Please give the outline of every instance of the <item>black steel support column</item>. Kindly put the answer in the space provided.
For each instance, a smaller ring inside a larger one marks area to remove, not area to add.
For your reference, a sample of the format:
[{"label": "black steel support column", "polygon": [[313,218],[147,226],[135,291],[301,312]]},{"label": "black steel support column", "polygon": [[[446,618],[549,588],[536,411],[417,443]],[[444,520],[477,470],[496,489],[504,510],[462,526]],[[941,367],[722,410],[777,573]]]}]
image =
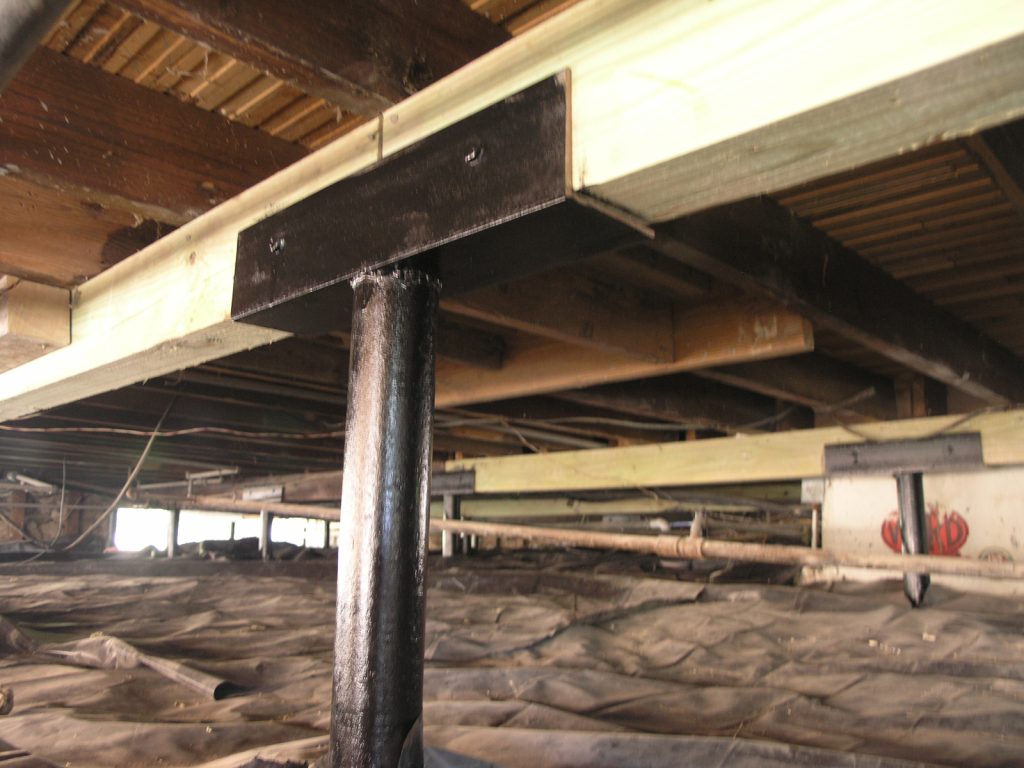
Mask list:
[{"label": "black steel support column", "polygon": [[429,519],[429,490],[434,387],[434,331],[439,289],[437,281],[418,271],[361,274],[353,280],[354,301],[341,514],[338,542],[339,560],[330,768],[388,768],[422,766],[422,703],[426,549]]},{"label": "black steel support column", "polygon": [[71,0],[3,0],[0,4],[0,92],[4,89],[45,36],[53,27],[69,4]]},{"label": "black steel support column", "polygon": [[180,508],[172,508],[170,512],[167,531],[167,558],[175,558],[178,539],[180,520]]},{"label": "black steel support column", "polygon": [[[909,554],[928,554],[929,549],[927,524],[925,510],[922,473],[918,472],[896,473],[900,525],[903,551]],[[904,576],[904,591],[912,606],[916,607],[920,606],[930,583],[929,574],[907,573]]]}]

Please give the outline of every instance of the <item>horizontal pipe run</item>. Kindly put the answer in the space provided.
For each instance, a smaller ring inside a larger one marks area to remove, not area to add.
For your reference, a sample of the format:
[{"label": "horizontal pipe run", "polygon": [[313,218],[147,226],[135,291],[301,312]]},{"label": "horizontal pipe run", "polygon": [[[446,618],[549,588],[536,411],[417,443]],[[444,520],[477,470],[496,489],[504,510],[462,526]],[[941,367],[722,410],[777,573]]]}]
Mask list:
[{"label": "horizontal pipe run", "polygon": [[[432,531],[517,538],[554,544],[636,552],[683,559],[704,559],[711,558],[790,565],[861,567],[895,571],[1004,579],[1024,578],[1024,564],[928,555],[905,555],[881,553],[848,553],[798,546],[757,544],[665,535],[624,534],[586,530],[431,518]],[[338,520],[338,510],[322,506],[194,498],[179,501],[183,508],[227,512],[258,513],[262,507],[280,516],[297,516],[323,520]]]},{"label": "horizontal pipe run", "polygon": [[442,520],[434,518],[431,522],[434,530],[471,535],[506,537],[599,549],[609,549],[657,555],[661,557],[698,560],[710,558],[787,565],[862,567],[907,572],[1010,579],[1024,577],[1024,564],[926,555],[870,554],[838,552],[799,546],[759,544],[665,535],[624,534],[584,530],[515,525],[459,520]]}]

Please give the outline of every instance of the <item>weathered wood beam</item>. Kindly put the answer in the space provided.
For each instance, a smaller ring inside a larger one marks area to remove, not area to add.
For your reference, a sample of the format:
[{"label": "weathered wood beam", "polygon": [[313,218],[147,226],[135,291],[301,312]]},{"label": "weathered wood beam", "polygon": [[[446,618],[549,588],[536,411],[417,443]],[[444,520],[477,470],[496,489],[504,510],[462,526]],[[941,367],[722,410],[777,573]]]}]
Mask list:
[{"label": "weathered wood beam", "polygon": [[372,116],[509,39],[510,35],[457,0],[354,0],[341,4],[327,0],[306,0],[299,9],[277,0],[248,0],[231,4],[215,0],[117,0],[119,5],[147,19],[277,77],[304,92],[315,95],[358,114]]},{"label": "weathered wood beam", "polygon": [[435,340],[437,356],[442,359],[484,369],[499,369],[503,365],[505,352],[505,343],[500,335],[469,326],[463,323],[456,322],[442,314],[438,319],[437,335]]},{"label": "weathered wood beam", "polygon": [[[442,315],[437,319],[438,326],[435,340],[436,354],[439,359],[476,368],[497,369],[503,365],[505,350],[504,340],[501,336],[455,321],[451,317]],[[330,334],[338,340],[346,350],[350,345],[350,331],[335,331]]]},{"label": "weathered wood beam", "polygon": [[450,415],[472,418],[490,418],[507,419],[522,423],[536,422],[538,426],[588,437],[596,437],[608,440],[615,444],[625,444],[661,442],[678,438],[678,433],[645,429],[622,424],[623,415],[619,412],[609,409],[571,404],[552,395],[528,397],[497,401],[447,410],[438,415],[438,420],[445,419]]},{"label": "weathered wood beam", "polygon": [[222,116],[179,101],[63,55],[41,47],[0,96],[0,167],[9,175],[64,192],[80,203],[115,208],[167,223],[180,224],[221,203],[307,154],[303,148],[227,120]]},{"label": "weathered wood beam", "polygon": [[141,220],[133,213],[82,200],[59,190],[40,186],[13,176],[0,174],[0,219],[3,223],[3,236],[0,240],[0,272],[43,283],[66,286],[77,285],[154,242],[171,228],[148,219]]},{"label": "weathered wood beam", "polygon": [[452,299],[442,299],[442,310],[556,340],[629,356],[653,362],[666,362],[672,360],[673,348],[672,307],[670,301],[622,285],[596,280],[576,268],[550,271],[534,278],[504,283],[475,290]]},{"label": "weathered wood beam", "polygon": [[652,293],[676,300],[693,300],[707,297],[712,289],[712,280],[707,276],[674,260],[669,259],[642,245],[629,247],[588,258],[588,264],[597,268],[603,275],[618,279]]},{"label": "weathered wood beam", "polygon": [[736,432],[771,431],[770,419],[776,415],[775,400],[769,398],[685,374],[619,384],[600,386],[558,393],[556,397],[571,402],[606,408],[627,414],[677,423],[693,429],[713,429],[731,433]]},{"label": "weathered wood beam", "polygon": [[[762,435],[719,438],[663,444],[490,459],[448,461],[447,471],[475,470],[476,493],[519,493],[627,489],[790,480],[824,475],[824,445],[863,442],[863,438],[839,426]],[[878,440],[916,439],[946,429],[953,433],[981,433],[984,463],[991,467],[1024,464],[1024,409],[1005,412],[982,414],[964,422],[961,417],[937,417],[860,425],[859,430]]]},{"label": "weathered wood beam", "polygon": [[590,348],[556,343],[532,343],[509,348],[502,369],[482,370],[438,362],[436,403],[439,408],[548,393],[637,379],[725,364],[800,353],[813,349],[813,336],[810,326],[802,317],[770,305],[740,301],[699,307],[674,313],[672,361],[659,363],[647,362]]},{"label": "weathered wood beam", "polygon": [[897,415],[892,381],[819,354],[808,354],[704,370],[697,372],[699,376],[789,402],[803,405],[822,413],[837,409],[840,414],[853,414],[873,420],[893,419]]},{"label": "weathered wood beam", "polygon": [[806,316],[817,326],[827,328],[912,369],[995,404],[1024,401],[1024,361],[961,320],[939,308],[885,272],[772,201],[764,198],[745,201],[661,225],[654,244],[660,251],[752,293],[770,297]]},{"label": "weathered wood beam", "polygon": [[809,10],[801,0],[681,5],[674,0],[583,2],[386,111],[378,124],[362,126],[80,287],[74,312],[75,341],[67,347],[0,375],[0,419],[6,419],[168,372],[279,338],[281,334],[229,321],[235,249],[239,230],[559,70],[572,69],[572,188],[593,193],[650,220],[671,218],[717,203],[784,188],[912,148],[937,136],[967,134],[1024,114],[1024,5],[1010,0],[973,3],[968,14],[957,0],[931,2],[926,15],[910,0],[871,3],[841,0]]},{"label": "weathered wood beam", "polygon": [[71,338],[70,315],[70,296],[67,290],[4,275],[0,275],[0,373],[70,343]]},{"label": "weathered wood beam", "polygon": [[204,370],[227,373],[243,372],[269,380],[314,385],[340,393],[347,387],[348,373],[348,355],[340,340],[332,344],[327,341],[299,338],[288,338],[266,346],[231,355],[204,366]]}]

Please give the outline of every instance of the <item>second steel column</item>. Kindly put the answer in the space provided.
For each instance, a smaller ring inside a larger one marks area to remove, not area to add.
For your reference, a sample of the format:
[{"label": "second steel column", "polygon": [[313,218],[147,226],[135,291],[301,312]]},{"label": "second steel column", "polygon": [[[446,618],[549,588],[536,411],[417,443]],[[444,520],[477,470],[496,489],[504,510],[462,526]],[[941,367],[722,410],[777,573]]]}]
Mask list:
[{"label": "second steel column", "polygon": [[333,768],[422,766],[422,699],[425,608],[425,567],[430,497],[429,493],[434,386],[434,329],[440,284],[420,271],[362,274],[353,281],[354,300],[341,513],[338,542],[339,560],[335,661],[329,765]]}]

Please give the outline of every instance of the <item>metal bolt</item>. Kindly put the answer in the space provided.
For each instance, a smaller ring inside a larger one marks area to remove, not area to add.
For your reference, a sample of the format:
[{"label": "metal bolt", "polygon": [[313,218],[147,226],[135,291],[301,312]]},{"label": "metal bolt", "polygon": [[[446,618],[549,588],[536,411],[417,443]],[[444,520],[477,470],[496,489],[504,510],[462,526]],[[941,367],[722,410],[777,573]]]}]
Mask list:
[{"label": "metal bolt", "polygon": [[478,146],[473,148],[464,156],[464,161],[469,165],[474,166],[478,164],[483,156],[484,150],[482,146]]}]

